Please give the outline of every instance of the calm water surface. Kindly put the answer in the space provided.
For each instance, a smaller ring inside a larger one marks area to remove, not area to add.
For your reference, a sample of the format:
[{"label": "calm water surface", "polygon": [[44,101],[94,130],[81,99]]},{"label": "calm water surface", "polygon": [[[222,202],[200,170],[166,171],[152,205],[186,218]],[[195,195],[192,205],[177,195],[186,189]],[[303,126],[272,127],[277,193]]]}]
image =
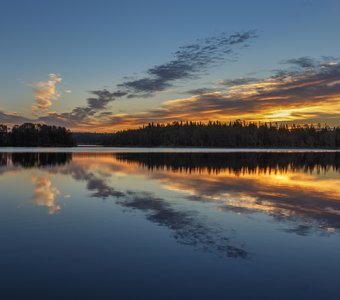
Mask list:
[{"label": "calm water surface", "polygon": [[197,153],[150,153],[135,150],[126,152],[95,149],[84,151],[40,150],[20,149],[15,152],[0,152],[0,299],[173,299],[340,299],[340,152],[240,152],[224,151]]}]

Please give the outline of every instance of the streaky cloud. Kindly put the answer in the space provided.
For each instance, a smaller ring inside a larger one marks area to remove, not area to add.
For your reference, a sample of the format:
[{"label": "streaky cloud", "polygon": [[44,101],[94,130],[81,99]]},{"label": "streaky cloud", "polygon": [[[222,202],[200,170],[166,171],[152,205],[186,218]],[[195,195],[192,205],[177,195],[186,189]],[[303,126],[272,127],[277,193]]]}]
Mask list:
[{"label": "streaky cloud", "polygon": [[305,68],[280,70],[265,79],[242,78],[221,83],[228,86],[229,89],[209,92],[202,90],[203,93],[186,98],[167,101],[159,108],[132,115],[114,115],[108,120],[108,124],[124,127],[138,126],[151,122],[169,122],[181,120],[185,121],[196,120],[204,121],[215,120],[228,121],[242,118],[249,121],[282,121],[287,122],[296,121],[324,119],[329,116],[334,120],[336,116],[340,114],[340,61],[323,59],[312,68]]},{"label": "streaky cloud", "polygon": [[151,96],[157,92],[163,91],[172,86],[174,81],[188,79],[196,78],[205,71],[216,64],[226,60],[226,55],[230,56],[234,54],[234,47],[245,43],[257,37],[256,31],[253,30],[241,33],[239,32],[229,35],[223,32],[221,35],[200,40],[195,43],[180,47],[174,54],[174,58],[168,62],[153,67],[147,70],[147,76],[143,78],[134,80],[126,81],[118,85],[118,87],[125,89],[129,95],[137,96],[146,94]]},{"label": "streaky cloud", "polygon": [[7,112],[0,111],[0,122],[4,124],[19,124],[32,121],[30,119],[19,115],[15,113],[5,113]]},{"label": "streaky cloud", "polygon": [[[190,97],[166,101],[160,107],[132,114],[119,113],[115,114],[104,109],[112,99],[118,96],[108,91],[92,91],[93,98],[102,100],[89,100],[88,107],[77,107],[70,112],[59,113],[51,112],[47,115],[38,117],[33,120],[14,114],[0,112],[0,122],[7,124],[17,124],[30,121],[69,127],[74,130],[87,131],[110,131],[119,129],[134,128],[150,122],[158,122],[163,123],[177,121],[198,121],[206,122],[210,120],[230,121],[240,119],[251,121],[308,122],[322,123],[328,119],[335,125],[340,114],[340,61],[334,58],[324,57],[316,61],[313,67],[296,67],[290,64],[288,68],[273,71],[272,75],[265,78],[239,78],[222,81],[219,86],[211,89],[204,88],[189,91]],[[131,96],[121,89],[118,95]]]},{"label": "streaky cloud", "polygon": [[240,77],[242,78],[231,79],[227,79],[219,82],[219,84],[229,87],[237,86],[247,84],[257,82],[261,80],[257,78],[247,77]]},{"label": "streaky cloud", "polygon": [[299,57],[301,58],[293,59],[289,59],[284,61],[283,64],[289,64],[297,66],[303,68],[313,68],[316,66],[317,62],[313,59],[309,57]]},{"label": "streaky cloud", "polygon": [[211,93],[215,91],[216,91],[216,89],[208,88],[200,88],[196,89],[193,89],[186,92],[187,94],[194,95],[199,95],[204,94]]},{"label": "streaky cloud", "polygon": [[87,98],[87,105],[83,107],[76,107],[67,117],[79,121],[95,116],[98,112],[106,110],[109,103],[119,98],[125,97],[129,99],[134,98],[144,98],[154,96],[156,93],[164,91],[173,86],[174,81],[180,80],[193,79],[198,77],[216,64],[225,61],[227,55],[231,56],[236,53],[234,48],[238,45],[244,45],[249,41],[257,37],[256,31],[252,30],[244,32],[239,32],[229,35],[223,32],[221,35],[200,40],[195,43],[180,47],[174,54],[173,59],[168,62],[152,67],[146,71],[147,76],[139,79],[127,79],[122,83],[117,85],[117,90],[111,92],[106,89],[91,91],[92,97]]},{"label": "streaky cloud", "polygon": [[106,89],[102,89],[104,90],[99,90],[91,91],[90,93],[94,95],[96,97],[91,97],[87,99],[88,106],[91,110],[92,111],[101,110],[107,108],[107,104],[112,101],[116,99],[118,97],[122,97],[128,94],[127,93],[127,92],[120,91],[110,92]]}]

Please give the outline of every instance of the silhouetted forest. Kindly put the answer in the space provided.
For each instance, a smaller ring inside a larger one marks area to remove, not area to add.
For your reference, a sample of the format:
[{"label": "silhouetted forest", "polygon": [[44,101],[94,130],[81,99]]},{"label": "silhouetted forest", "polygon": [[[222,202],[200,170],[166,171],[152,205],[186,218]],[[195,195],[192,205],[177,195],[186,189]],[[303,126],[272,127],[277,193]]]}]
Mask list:
[{"label": "silhouetted forest", "polygon": [[207,123],[195,122],[174,122],[170,124],[157,124],[151,123],[138,129],[125,130],[114,133],[72,133],[63,127],[26,123],[21,125],[17,125],[10,129],[5,125],[0,125],[0,146],[48,147],[86,145],[94,145],[132,147],[215,147],[238,148],[340,148],[340,127],[305,125],[292,125],[272,123],[248,123],[239,121],[226,123],[216,121]]},{"label": "silhouetted forest", "polygon": [[8,146],[13,147],[56,147],[58,146],[63,147],[74,146],[75,142],[70,131],[63,127],[51,126],[40,124],[25,123],[21,125],[16,125],[11,129],[4,125],[0,125],[0,147],[4,147]]},{"label": "silhouetted forest", "polygon": [[73,137],[76,142],[77,145],[84,145],[82,146],[89,145],[104,145],[104,141],[108,140],[108,139],[111,134],[107,133],[86,132],[75,132],[71,134],[73,135]]},{"label": "silhouetted forest", "polygon": [[273,147],[274,148],[340,148],[340,127],[331,128],[325,124],[325,127],[309,125],[292,125],[272,123],[248,123],[239,121],[226,123],[216,121],[205,124],[200,122],[176,122],[164,125],[151,123],[141,128],[121,131],[108,135],[103,135],[103,145],[111,146],[144,147],[156,147],[160,146],[173,147],[217,147],[240,148],[244,147],[251,148]]}]

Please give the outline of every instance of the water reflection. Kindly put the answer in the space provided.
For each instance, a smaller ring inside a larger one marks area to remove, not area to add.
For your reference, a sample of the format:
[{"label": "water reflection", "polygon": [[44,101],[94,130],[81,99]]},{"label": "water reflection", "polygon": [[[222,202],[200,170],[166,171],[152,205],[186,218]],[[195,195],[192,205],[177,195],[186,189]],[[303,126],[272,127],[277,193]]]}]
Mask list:
[{"label": "water reflection", "polygon": [[129,189],[119,190],[109,184],[109,178],[116,176],[121,176],[127,172],[132,176],[132,173],[123,169],[115,157],[110,154],[97,155],[79,154],[73,156],[73,160],[71,164],[58,168],[54,169],[54,172],[66,175],[70,175],[74,180],[86,182],[87,190],[91,192],[90,196],[104,199],[111,197],[115,198],[120,205],[126,208],[144,212],[147,220],[160,226],[167,227],[173,234],[173,236],[178,243],[189,245],[207,252],[214,253],[220,256],[225,256],[244,259],[249,258],[248,252],[244,249],[244,245],[235,245],[226,231],[219,228],[204,221],[200,214],[193,210],[186,210],[174,206],[167,200],[161,197],[156,197],[152,191],[134,191]]},{"label": "water reflection", "polygon": [[11,165],[26,168],[30,168],[35,167],[39,168],[44,167],[52,167],[69,163],[72,159],[72,153],[41,153],[37,152],[37,153],[32,152],[30,153],[0,153],[0,166],[9,166]]},{"label": "water reflection", "polygon": [[340,229],[340,153],[240,153],[218,154],[160,154],[124,153],[116,155],[117,160],[129,164],[129,168],[134,164],[151,173],[152,178],[160,180],[167,189],[185,192],[189,194],[186,198],[193,201],[206,201],[219,203],[219,209],[239,213],[247,214],[257,212],[261,212],[274,217],[278,221],[287,221],[293,226],[286,231],[304,235],[316,230],[321,230],[325,232],[333,232]]},{"label": "water reflection", "polygon": [[316,172],[334,170],[340,172],[340,152],[335,152],[329,153],[325,152],[315,153],[309,152],[303,153],[271,152],[256,153],[252,152],[238,152],[233,153],[116,153],[117,160],[129,163],[134,162],[151,170],[168,170],[174,172],[197,173],[213,173],[217,174],[221,172],[226,171],[235,175],[248,174],[256,173],[256,174],[284,172],[289,171]]},{"label": "water reflection", "polygon": [[[196,202],[214,204],[213,209],[224,212],[246,215],[262,213],[270,217],[279,224],[285,224],[285,232],[306,235],[319,232],[331,234],[340,230],[340,153],[237,153],[191,154],[179,153],[175,154],[163,153],[46,153],[0,153],[0,175],[9,172],[23,172],[31,168],[41,173],[31,175],[34,189],[33,201],[35,205],[47,207],[49,215],[62,210],[57,201],[63,187],[54,183],[54,175],[68,176],[79,182],[84,182],[90,197],[105,199],[111,198],[122,207],[143,212],[147,220],[158,225],[168,228],[179,243],[193,246],[203,250],[231,257],[248,258],[249,254],[244,243],[234,242],[231,231],[221,228],[206,220],[199,209],[193,208]],[[144,187],[137,189],[133,187],[138,184]],[[124,181],[118,181],[122,178],[128,178]]]},{"label": "water reflection", "polygon": [[249,257],[249,253],[245,250],[243,245],[235,246],[231,238],[226,235],[226,232],[215,226],[210,226],[203,221],[195,211],[189,211],[177,210],[162,198],[157,198],[152,195],[153,194],[128,191],[125,198],[119,202],[123,206],[145,212],[148,220],[161,226],[165,226],[175,233],[173,236],[179,243],[196,247],[205,251],[208,252],[235,258],[242,258],[244,259]]},{"label": "water reflection", "polygon": [[60,206],[56,204],[56,196],[60,194],[60,192],[57,188],[53,186],[51,180],[46,177],[42,176],[32,176],[32,182],[34,186],[34,192],[33,203],[38,206],[43,206],[48,208],[48,212],[49,214],[53,214],[59,212],[61,208]]}]

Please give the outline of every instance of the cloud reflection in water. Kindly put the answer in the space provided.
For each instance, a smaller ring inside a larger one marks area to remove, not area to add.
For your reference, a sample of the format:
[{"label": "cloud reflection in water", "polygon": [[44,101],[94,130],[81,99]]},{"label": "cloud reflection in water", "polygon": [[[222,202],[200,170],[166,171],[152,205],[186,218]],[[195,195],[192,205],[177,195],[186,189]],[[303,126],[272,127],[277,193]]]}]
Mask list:
[{"label": "cloud reflection in water", "polygon": [[34,186],[34,192],[33,203],[38,206],[44,206],[48,208],[48,213],[50,214],[54,214],[60,211],[61,207],[60,206],[56,204],[56,196],[61,193],[60,192],[57,188],[53,186],[51,180],[46,177],[42,176],[32,176],[32,182]]},{"label": "cloud reflection in water", "polygon": [[304,234],[320,230],[328,232],[339,231],[340,227],[340,192],[339,188],[340,180],[340,153],[262,153],[194,154],[167,154],[123,153],[117,155],[117,160],[130,165],[134,164],[149,172],[149,176],[155,180],[159,180],[166,189],[184,193],[187,199],[192,201],[211,202],[217,203],[220,210],[231,211],[246,214],[257,212],[264,213],[273,217],[279,222],[288,221],[294,226],[286,231]]},{"label": "cloud reflection in water", "polygon": [[[52,157],[45,153],[43,158],[36,154],[22,156],[18,154],[2,154],[0,160],[2,165],[0,175],[9,170],[19,172],[27,168],[38,168],[47,175],[32,176],[32,181],[35,187],[34,203],[39,206],[47,206],[50,214],[60,211],[60,206],[54,203],[59,190],[53,186],[53,175],[70,176],[76,181],[84,181],[91,197],[105,199],[111,198],[118,204],[126,208],[143,212],[147,220],[170,230],[177,242],[193,246],[202,250],[230,257],[249,258],[250,256],[244,245],[235,242],[230,231],[219,228],[201,215],[201,211],[195,209],[195,201],[199,203],[211,203],[218,211],[243,214],[263,213],[284,226],[287,233],[306,235],[318,232],[334,233],[340,231],[340,192],[338,188],[340,181],[340,153],[259,153],[197,154],[117,153],[76,153]],[[129,181],[153,183],[142,185],[144,190],[135,190],[121,184],[113,179],[124,177]],[[181,202],[174,202],[166,196],[169,192]],[[153,190],[154,183],[162,190]]]}]

